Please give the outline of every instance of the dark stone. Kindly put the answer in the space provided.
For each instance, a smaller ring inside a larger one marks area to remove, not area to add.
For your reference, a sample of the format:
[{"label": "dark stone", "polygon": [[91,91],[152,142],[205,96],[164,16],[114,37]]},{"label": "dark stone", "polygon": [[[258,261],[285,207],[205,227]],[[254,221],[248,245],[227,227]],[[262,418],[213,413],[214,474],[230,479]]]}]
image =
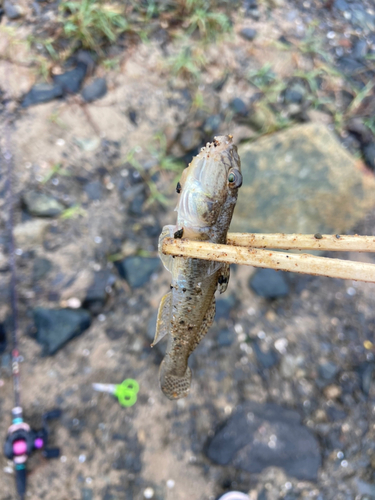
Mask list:
[{"label": "dark stone", "polygon": [[151,257],[149,258],[145,257],[131,256],[115,263],[117,269],[121,277],[127,281],[132,288],[137,288],[142,286],[148,282],[152,274],[160,269],[161,265],[160,259],[156,257]]},{"label": "dark stone", "polygon": [[64,210],[64,206],[57,200],[51,196],[38,191],[31,190],[26,192],[23,196],[23,202],[27,211],[32,215],[42,217],[52,217],[60,214]]},{"label": "dark stone", "polygon": [[53,81],[60,86],[64,95],[69,94],[73,94],[77,93],[80,89],[83,81],[85,77],[87,69],[87,65],[83,62],[78,62],[75,68],[67,71],[62,74],[53,76]]},{"label": "dark stone", "polygon": [[105,78],[96,78],[92,83],[88,85],[82,90],[81,94],[83,98],[86,102],[92,102],[104,96],[107,92],[107,86]]},{"label": "dark stone", "polygon": [[235,339],[235,336],[233,331],[229,329],[224,329],[219,331],[216,338],[217,345],[221,347],[228,347],[232,345]]},{"label": "dark stone", "polygon": [[179,140],[180,144],[184,150],[186,152],[187,152],[191,151],[200,146],[200,145],[202,141],[201,132],[197,129],[187,128],[182,131]]},{"label": "dark stone", "polygon": [[6,334],[5,325],[2,323],[0,323],[0,354],[2,354],[5,350],[7,346],[7,338]]},{"label": "dark stone", "polygon": [[83,303],[83,307],[90,310],[91,313],[96,315],[100,313],[104,306],[107,298],[107,294],[106,287],[114,284],[116,278],[109,270],[105,270],[95,272],[93,282],[90,286],[87,291],[86,297]]},{"label": "dark stone", "polygon": [[334,0],[334,7],[343,12],[348,10],[349,8],[349,6],[346,0]]},{"label": "dark stone", "polygon": [[375,142],[373,142],[364,146],[363,145],[362,151],[364,159],[367,165],[371,170],[375,171]]},{"label": "dark stone", "polygon": [[375,497],[375,485],[372,483],[366,482],[361,479],[355,477],[355,481],[359,495],[362,495],[360,500],[373,500]]},{"label": "dark stone", "polygon": [[366,11],[364,7],[361,2],[356,2],[351,5],[350,11],[352,15],[351,22],[354,26],[358,26],[362,30],[366,32],[370,31],[374,31],[375,27],[375,16]]},{"label": "dark stone", "polygon": [[339,367],[334,363],[330,361],[328,361],[328,362],[320,364],[319,363],[318,370],[320,377],[327,381],[333,381],[335,378],[339,370]]},{"label": "dark stone", "polygon": [[[346,127],[349,132],[355,136],[359,140],[363,147],[370,144],[373,138],[372,131],[362,122],[364,121],[356,117],[348,120]],[[349,101],[348,105],[351,103]]]},{"label": "dark stone", "polygon": [[264,297],[270,299],[274,299],[285,296],[289,293],[289,286],[286,280],[286,273],[269,269],[258,269],[251,278],[249,284],[253,291],[259,296]]},{"label": "dark stone", "polygon": [[230,315],[230,313],[234,306],[235,306],[236,300],[234,295],[228,295],[228,296],[216,299],[216,309],[215,320],[217,321],[221,319],[222,318],[228,319]]},{"label": "dark stone", "polygon": [[304,88],[300,85],[295,84],[291,87],[286,89],[284,93],[284,102],[289,104],[292,103],[300,104],[303,100],[304,96]]},{"label": "dark stone", "polygon": [[105,331],[105,332],[107,336],[110,340],[117,340],[124,336],[125,334],[125,330],[121,330],[110,328]]},{"label": "dark stone", "polygon": [[293,44],[283,35],[281,35],[278,39],[279,42],[285,45],[290,46]]},{"label": "dark stone", "polygon": [[[302,480],[316,481],[321,461],[319,446],[315,436],[302,424],[298,413],[284,408],[275,404],[260,404],[253,402],[249,402],[235,412],[221,429],[217,431],[207,448],[206,454],[213,462],[222,465],[230,465],[251,473],[259,473],[267,467],[274,466],[283,468],[287,474]],[[275,444],[271,447],[268,445],[271,441]],[[276,439],[271,440],[271,436],[275,436]]]},{"label": "dark stone", "polygon": [[138,441],[137,437],[119,436],[115,434],[112,438],[116,440],[120,438],[126,441],[126,452],[122,453],[115,461],[112,465],[113,470],[127,470],[133,473],[139,473],[142,469],[142,463],[141,458],[142,448]]},{"label": "dark stone", "polygon": [[13,20],[17,19],[21,17],[22,17],[22,12],[21,8],[17,5],[15,5],[9,1],[5,0],[3,5],[4,7],[5,15],[6,15],[8,19]]},{"label": "dark stone", "polygon": [[342,56],[338,61],[338,66],[341,71],[349,76],[350,76],[354,73],[360,69],[364,67],[362,63],[358,61],[354,58],[346,56]]},{"label": "dark stone", "polygon": [[358,60],[360,60],[364,59],[367,54],[367,43],[365,39],[359,39],[355,44],[353,49],[352,52],[352,56]]},{"label": "dark stone", "polygon": [[367,395],[368,397],[373,381],[375,368],[375,364],[373,363],[364,363],[358,367],[358,370],[360,377],[361,388],[366,397]]},{"label": "dark stone", "polygon": [[205,122],[203,126],[204,133],[211,136],[212,134],[216,133],[220,126],[222,121],[221,117],[218,113],[217,115],[213,115],[208,117]]},{"label": "dark stone", "polygon": [[252,347],[255,354],[257,360],[263,368],[268,369],[274,366],[278,363],[279,359],[277,354],[274,350],[270,349],[269,351],[265,352],[260,348],[257,342],[253,342],[255,343],[252,343]]},{"label": "dark stone", "polygon": [[238,98],[234,98],[230,103],[230,107],[234,113],[238,115],[243,117],[247,116],[248,112],[247,106],[246,105],[242,99]]},{"label": "dark stone", "polygon": [[138,125],[137,120],[137,113],[136,111],[131,109],[130,111],[129,109],[128,115],[131,122],[136,126]]},{"label": "dark stone", "polygon": [[261,14],[259,10],[260,9],[255,8],[253,9],[249,9],[245,11],[245,16],[253,19],[256,21],[260,20]]},{"label": "dark stone", "polygon": [[41,103],[48,102],[63,95],[63,92],[61,86],[57,84],[52,85],[47,83],[41,83],[33,86],[27,94],[25,95],[21,104],[22,107],[26,107]]},{"label": "dark stone", "polygon": [[143,226],[143,230],[148,237],[154,238],[157,236],[159,236],[162,230],[161,226],[157,223],[156,223],[153,225],[147,224]]},{"label": "dark stone", "polygon": [[99,181],[93,181],[88,183],[84,186],[84,190],[90,200],[101,200],[103,195],[103,187],[101,182]]},{"label": "dark stone", "polygon": [[34,261],[33,265],[32,276],[34,282],[40,280],[46,276],[50,271],[52,268],[52,262],[49,260],[45,258],[39,257],[37,257]]},{"label": "dark stone", "polygon": [[145,194],[143,190],[142,191],[134,197],[130,204],[129,210],[132,215],[140,216],[144,214],[143,205],[146,199]]},{"label": "dark stone", "polygon": [[254,9],[258,7],[257,2],[257,0],[246,0],[243,2],[243,6],[245,10],[250,9]]},{"label": "dark stone", "polygon": [[326,409],[326,413],[330,421],[333,422],[345,419],[347,415],[344,411],[334,406],[327,406]]},{"label": "dark stone", "polygon": [[33,310],[34,323],[36,328],[36,339],[43,347],[42,355],[53,355],[65,344],[73,338],[78,336],[86,330],[91,325],[91,316],[86,310],[80,309],[49,309],[38,307]]},{"label": "dark stone", "polygon": [[240,31],[240,33],[241,37],[245,39],[245,40],[252,41],[254,40],[257,34],[257,32],[255,29],[249,28],[245,28]]},{"label": "dark stone", "polygon": [[88,488],[82,488],[81,491],[81,500],[92,500],[93,498],[93,490]]}]

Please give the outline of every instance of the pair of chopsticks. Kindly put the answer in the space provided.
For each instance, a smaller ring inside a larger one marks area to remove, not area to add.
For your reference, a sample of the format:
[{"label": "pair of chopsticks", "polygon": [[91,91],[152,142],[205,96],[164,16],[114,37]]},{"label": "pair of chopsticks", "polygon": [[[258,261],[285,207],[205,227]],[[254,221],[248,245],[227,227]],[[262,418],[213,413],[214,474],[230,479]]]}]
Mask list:
[{"label": "pair of chopsticks", "polygon": [[375,264],[366,263],[323,257],[317,257],[310,254],[299,254],[274,251],[274,249],[285,250],[309,250],[332,251],[375,252],[375,236],[320,235],[282,234],[268,234],[228,233],[226,245],[183,239],[166,238],[163,243],[162,252],[169,255],[245,265],[336,278],[355,280],[375,283]]}]

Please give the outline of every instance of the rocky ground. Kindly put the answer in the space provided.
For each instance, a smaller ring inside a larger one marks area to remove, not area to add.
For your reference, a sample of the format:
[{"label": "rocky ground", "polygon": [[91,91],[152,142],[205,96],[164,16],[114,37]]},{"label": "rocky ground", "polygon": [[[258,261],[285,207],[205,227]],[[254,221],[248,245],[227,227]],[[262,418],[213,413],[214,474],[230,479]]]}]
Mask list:
[{"label": "rocky ground", "polygon": [[[167,401],[158,387],[158,369],[166,346],[162,343],[151,349],[159,300],[168,290],[170,278],[157,257],[157,240],[164,223],[174,223],[175,186],[184,165],[214,134],[233,133],[243,161],[244,182],[233,227],[245,231],[374,234],[375,102],[375,7],[374,2],[341,0],[212,2],[206,13],[204,29],[191,12],[181,19],[167,2],[125,3],[130,26],[112,41],[88,47],[65,34],[70,12],[59,10],[57,2],[25,2],[3,1],[4,16],[0,25],[0,82],[1,150],[6,150],[9,135],[14,169],[15,206],[22,391],[26,419],[37,428],[45,411],[59,407],[63,416],[51,425],[51,444],[61,446],[61,458],[47,462],[37,452],[29,462],[29,499],[178,500],[214,500],[229,489],[247,492],[251,500],[305,499],[368,500],[375,498],[375,462],[374,321],[375,287],[371,284],[233,267],[227,293],[218,298],[215,324],[191,358],[193,381],[190,397],[176,402]],[[9,319],[9,279],[5,163],[0,164],[0,436],[5,436],[13,403],[7,335]],[[92,382],[118,383],[127,378],[137,379],[140,388],[135,406],[123,409],[112,396],[93,392]],[[1,456],[1,500],[15,499],[13,464]],[[373,255],[346,255],[341,257],[373,262]],[[223,18],[207,18],[208,12],[221,13]]]}]

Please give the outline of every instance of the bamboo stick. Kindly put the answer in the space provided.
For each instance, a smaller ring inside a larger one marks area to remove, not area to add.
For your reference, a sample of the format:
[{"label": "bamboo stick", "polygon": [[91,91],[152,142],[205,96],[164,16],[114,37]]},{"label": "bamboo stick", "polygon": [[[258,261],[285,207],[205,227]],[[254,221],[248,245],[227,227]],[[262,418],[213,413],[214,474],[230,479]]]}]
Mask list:
[{"label": "bamboo stick", "polygon": [[375,236],[360,236],[356,235],[352,236],[342,235],[323,235],[285,234],[281,233],[275,234],[245,233],[229,233],[227,239],[227,244],[230,245],[258,248],[281,249],[288,250],[292,249],[305,250],[338,251],[375,252]]},{"label": "bamboo stick", "polygon": [[320,257],[316,257],[308,254],[289,254],[275,251],[247,248],[238,246],[222,245],[193,240],[166,238],[163,243],[162,249],[163,253],[176,256],[223,262],[286,271],[337,278],[355,280],[375,283],[375,264],[372,264]]}]

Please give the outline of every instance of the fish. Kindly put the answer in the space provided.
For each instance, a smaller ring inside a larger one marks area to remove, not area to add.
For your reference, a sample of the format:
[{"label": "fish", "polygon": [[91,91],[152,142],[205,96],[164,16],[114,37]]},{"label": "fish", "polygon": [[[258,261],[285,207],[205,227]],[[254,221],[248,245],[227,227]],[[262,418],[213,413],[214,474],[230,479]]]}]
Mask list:
[{"label": "fish", "polygon": [[161,390],[168,399],[174,400],[186,397],[190,391],[192,373],[188,363],[189,357],[206,334],[213,322],[215,314],[215,293],[217,289],[222,293],[227,289],[229,278],[229,265],[221,263],[192,258],[175,257],[161,253],[164,238],[171,237],[225,244],[227,239],[227,234],[237,199],[238,190],[242,184],[241,163],[232,135],[214,137],[213,142],[206,144],[183,172],[176,189],[179,196],[176,208],[177,214],[177,224],[164,226],[159,239],[159,255],[164,266],[172,275],[170,290],[162,299],[158,311],[155,337],[152,346],[156,345],[163,337],[168,336],[167,350],[159,370],[159,379]]}]

